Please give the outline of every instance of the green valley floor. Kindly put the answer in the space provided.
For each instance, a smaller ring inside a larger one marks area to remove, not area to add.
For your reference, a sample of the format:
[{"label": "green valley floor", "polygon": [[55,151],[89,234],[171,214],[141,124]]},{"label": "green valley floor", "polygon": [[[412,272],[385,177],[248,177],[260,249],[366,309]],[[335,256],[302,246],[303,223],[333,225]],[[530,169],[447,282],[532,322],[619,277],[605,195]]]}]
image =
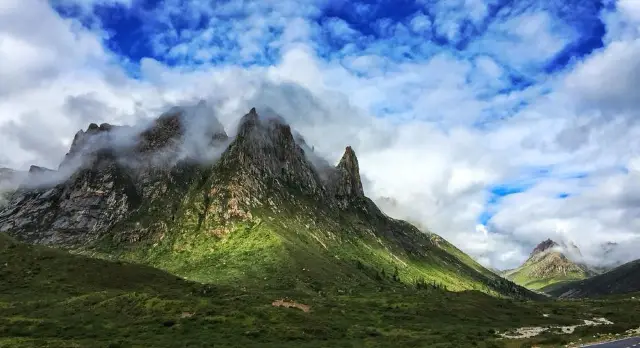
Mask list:
[{"label": "green valley floor", "polygon": [[[579,339],[590,340],[601,334],[621,334],[640,325],[640,301],[632,295],[601,300],[557,301],[552,299],[536,301],[499,299],[477,291],[451,292],[423,285],[418,288],[397,282],[381,283],[379,288],[346,288],[317,293],[297,291],[266,291],[258,287],[204,285],[187,281],[165,272],[141,265],[92,259],[48,248],[26,245],[0,237],[0,347],[396,347],[513,347],[540,346],[557,347]],[[615,324],[592,327],[579,327],[570,336],[547,333],[524,340],[501,339],[500,333],[526,326],[572,325],[595,317],[605,317]]]}]

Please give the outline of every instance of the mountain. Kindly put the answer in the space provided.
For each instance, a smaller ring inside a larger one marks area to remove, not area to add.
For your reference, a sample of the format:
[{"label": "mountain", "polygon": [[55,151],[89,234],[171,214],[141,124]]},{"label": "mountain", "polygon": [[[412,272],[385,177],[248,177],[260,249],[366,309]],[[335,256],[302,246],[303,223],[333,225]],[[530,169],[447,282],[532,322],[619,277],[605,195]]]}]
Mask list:
[{"label": "mountain", "polygon": [[364,194],[355,151],[349,146],[336,166],[331,165],[315,153],[311,147],[280,118],[259,116],[255,109],[243,116],[233,137],[229,137],[204,103],[188,108],[175,107],[144,128],[91,124],[86,131],[78,132],[64,161],[56,171],[32,170],[23,185],[12,194],[8,205],[0,213],[0,230],[21,241],[65,248],[77,253],[109,259],[134,261],[163,269],[191,280],[266,289],[298,289],[312,292],[343,291],[394,284],[441,287],[456,291],[476,289],[493,295],[512,297],[532,296],[529,292],[487,270],[442,238],[432,233],[423,233],[409,223],[388,217]]},{"label": "mountain", "polygon": [[545,292],[558,297],[565,298],[580,298],[629,293],[640,292],[640,260],[636,260],[617,267],[605,273],[583,280],[561,283],[545,288]]},{"label": "mountain", "polygon": [[574,245],[559,244],[549,238],[536,246],[531,253],[529,257],[522,266],[512,270],[504,271],[503,276],[517,284],[533,290],[538,290],[551,284],[565,281],[585,279],[595,273],[586,266],[573,262],[564,253],[576,256],[580,256],[580,250]]}]

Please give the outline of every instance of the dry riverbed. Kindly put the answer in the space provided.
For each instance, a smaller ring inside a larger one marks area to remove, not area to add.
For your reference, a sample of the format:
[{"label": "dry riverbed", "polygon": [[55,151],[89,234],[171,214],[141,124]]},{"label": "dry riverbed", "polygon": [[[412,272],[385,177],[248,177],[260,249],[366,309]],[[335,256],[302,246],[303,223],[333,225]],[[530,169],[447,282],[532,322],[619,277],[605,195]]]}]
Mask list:
[{"label": "dry riverbed", "polygon": [[570,326],[555,326],[533,327],[524,327],[502,333],[499,333],[502,338],[511,339],[525,339],[534,337],[546,332],[550,332],[558,334],[572,334],[577,327],[587,326],[610,325],[614,323],[604,318],[594,318],[590,320],[583,320],[584,323]]}]

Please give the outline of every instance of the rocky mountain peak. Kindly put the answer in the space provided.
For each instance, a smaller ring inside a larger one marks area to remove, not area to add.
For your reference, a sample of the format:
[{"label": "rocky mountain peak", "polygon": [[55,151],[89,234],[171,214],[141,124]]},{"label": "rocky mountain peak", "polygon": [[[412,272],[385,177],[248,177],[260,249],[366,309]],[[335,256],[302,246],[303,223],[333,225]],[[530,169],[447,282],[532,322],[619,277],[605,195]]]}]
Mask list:
[{"label": "rocky mountain peak", "polygon": [[47,168],[34,165],[31,165],[29,169],[28,173],[33,174],[39,174],[44,173],[53,172],[55,171]]},{"label": "rocky mountain peak", "polygon": [[[144,210],[144,214],[158,208],[158,214],[164,214],[169,207],[175,211],[180,203],[168,195],[179,197],[196,182],[208,185],[206,205],[215,207],[217,216],[225,219],[230,216],[247,217],[252,208],[267,204],[277,209],[298,199],[296,205],[311,199],[325,206],[347,209],[357,207],[377,216],[382,216],[364,195],[356,153],[348,146],[336,167],[317,159],[300,134],[295,134],[282,118],[275,115],[260,116],[254,108],[241,118],[236,137],[219,148],[216,162],[201,161],[192,155],[198,150],[210,151],[214,142],[228,139],[223,127],[201,104],[191,107],[173,108],[161,116],[142,131],[138,128],[91,124],[86,131],[78,132],[66,160],[80,160],[60,171],[43,175],[56,180],[44,180],[46,185],[28,187],[11,197],[12,209],[0,211],[0,231],[9,231],[26,239],[43,243],[65,243],[73,245],[85,239],[101,238],[103,234]],[[133,225],[117,238],[137,240],[142,233],[149,233],[148,227]],[[201,212],[204,224],[206,217],[214,212]]]},{"label": "rocky mountain peak", "polygon": [[535,247],[530,255],[531,256],[533,256],[542,253],[551,249],[555,247],[561,246],[554,241],[550,239],[548,239],[540,243]]},{"label": "rocky mountain peak", "polygon": [[324,192],[322,182],[313,166],[307,158],[303,149],[294,136],[290,127],[281,117],[264,117],[257,114],[255,107],[240,119],[237,135],[221,159],[222,165],[245,174],[245,178],[257,186],[259,182],[267,182],[274,181],[278,184],[288,187],[296,187],[304,192],[312,194],[319,194]]},{"label": "rocky mountain peak", "polygon": [[177,145],[185,131],[181,117],[181,112],[178,110],[163,115],[156,120],[151,127],[140,134],[138,143],[136,148],[139,152],[144,153],[156,151],[173,145]]},{"label": "rocky mountain peak", "polygon": [[161,154],[162,159],[171,161],[179,156],[190,157],[203,157],[203,153],[226,142],[228,137],[223,127],[206,103],[202,101],[194,106],[181,106],[172,108],[153,121],[146,127],[115,126],[105,123],[98,125],[94,123],[90,124],[86,131],[81,130],[76,133],[70,149],[60,167],[69,166],[73,168],[83,165],[89,167],[100,160],[107,158],[112,159],[116,157],[124,158],[131,163],[149,159],[157,154]]},{"label": "rocky mountain peak", "polygon": [[102,147],[102,144],[94,144],[94,141],[99,137],[99,134],[105,134],[113,130],[114,126],[107,123],[100,124],[92,123],[88,126],[86,131],[80,130],[76,133],[74,137],[68,153],[66,154],[64,159],[60,166],[61,169],[66,166],[74,159],[83,153],[92,152],[95,150],[89,150],[88,147]]},{"label": "rocky mountain peak", "polygon": [[336,196],[341,197],[364,197],[364,193],[360,175],[358,161],[355,153],[351,146],[347,146],[344,154],[336,167],[338,171],[338,176],[336,186]]}]

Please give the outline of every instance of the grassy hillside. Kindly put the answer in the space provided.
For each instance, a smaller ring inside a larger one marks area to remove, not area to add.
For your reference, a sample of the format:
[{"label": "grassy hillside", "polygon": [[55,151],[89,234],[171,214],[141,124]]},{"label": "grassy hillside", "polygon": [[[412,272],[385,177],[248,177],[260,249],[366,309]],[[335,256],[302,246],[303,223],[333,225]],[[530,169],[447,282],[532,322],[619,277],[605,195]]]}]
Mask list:
[{"label": "grassy hillside", "polygon": [[543,291],[556,296],[571,298],[577,298],[594,297],[617,294],[624,294],[638,292],[640,291],[640,260],[636,260],[622,265],[607,272],[584,280],[560,283],[554,286],[543,287]]},{"label": "grassy hillside", "polygon": [[537,290],[544,291],[543,289],[551,285],[556,284],[564,283],[573,281],[585,279],[584,273],[580,272],[573,272],[569,273],[565,276],[558,276],[539,278],[530,275],[526,268],[525,269],[508,275],[508,279],[516,283],[517,284],[532,290]]},{"label": "grassy hillside", "polygon": [[[443,287],[451,291],[476,290],[499,296],[529,296],[527,292],[484,268],[440,237],[424,234],[408,223],[387,218],[368,200],[363,201],[360,209],[341,211],[327,208],[320,202],[291,195],[286,199],[278,196],[279,189],[267,199],[274,204],[269,207],[259,204],[244,206],[239,205],[232,208],[242,218],[225,218],[235,193],[227,191],[235,183],[219,182],[218,168],[212,168],[213,173],[203,173],[210,181],[191,185],[186,195],[176,199],[176,209],[170,216],[155,204],[162,205],[164,201],[153,201],[141,209],[141,213],[115,228],[127,231],[143,218],[157,221],[149,232],[154,237],[135,243],[117,243],[110,235],[95,247],[84,249],[84,253],[145,263],[196,281],[226,285],[243,284],[250,287],[257,284],[275,289],[294,288],[311,292],[342,291],[346,288],[360,287],[377,288],[380,282],[399,281],[412,285]],[[239,196],[251,196],[244,191]],[[206,192],[217,192],[214,197]]]},{"label": "grassy hillside", "polygon": [[[0,235],[0,315],[0,346],[5,347],[242,347],[349,347],[358,346],[381,347],[400,346],[423,347],[520,347],[527,341],[497,340],[494,332],[527,325],[572,324],[591,316],[606,316],[615,322],[640,320],[640,303],[623,299],[586,303],[532,302],[497,299],[475,291],[454,293],[432,288],[407,287],[397,282],[389,282],[375,290],[360,289],[351,293],[312,295],[298,290],[248,289],[243,287],[203,285],[183,280],[159,270],[139,265],[93,259],[47,248],[18,243]],[[309,306],[308,312],[293,308],[275,307],[272,302],[281,299]],[[578,336],[563,338],[549,336],[528,340],[553,346],[564,340],[571,340]],[[598,329],[610,332],[622,332],[633,325],[621,322],[617,326]],[[618,315],[615,308],[631,309],[631,314]],[[588,330],[577,334],[587,336],[599,331]]]}]

